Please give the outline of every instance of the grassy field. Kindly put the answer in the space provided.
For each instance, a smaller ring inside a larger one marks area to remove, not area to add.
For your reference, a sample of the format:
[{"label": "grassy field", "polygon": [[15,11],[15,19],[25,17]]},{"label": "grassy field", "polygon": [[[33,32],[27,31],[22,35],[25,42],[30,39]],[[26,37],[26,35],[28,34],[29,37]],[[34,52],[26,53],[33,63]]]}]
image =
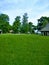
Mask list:
[{"label": "grassy field", "polygon": [[49,37],[47,36],[31,35],[29,34],[30,35],[25,34],[27,35],[23,34],[25,35],[16,35],[12,34],[14,35],[10,34],[11,35],[8,34],[4,35],[6,34],[1,34],[0,37],[0,65],[49,65]]}]

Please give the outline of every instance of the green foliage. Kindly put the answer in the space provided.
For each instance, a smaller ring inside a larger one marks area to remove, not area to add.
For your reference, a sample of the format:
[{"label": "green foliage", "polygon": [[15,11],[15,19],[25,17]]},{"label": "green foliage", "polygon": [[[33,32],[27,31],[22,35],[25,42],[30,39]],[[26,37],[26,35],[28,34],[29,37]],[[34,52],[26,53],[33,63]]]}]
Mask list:
[{"label": "green foliage", "polygon": [[9,21],[9,16],[5,14],[0,14],[0,20],[2,20],[6,22]]},{"label": "green foliage", "polygon": [[38,19],[38,25],[37,26],[38,30],[41,30],[44,26],[45,28],[45,26],[49,21],[49,17],[40,17],[42,18]]},{"label": "green foliage", "polygon": [[49,17],[44,17],[42,16],[39,20],[38,18],[38,22],[37,26],[35,26],[31,23],[33,22],[29,22],[28,24],[28,14],[26,13],[24,13],[22,20],[22,22],[19,21],[21,21],[20,18],[22,17],[18,16],[16,17],[14,22],[12,26],[9,24],[9,16],[6,14],[0,14],[0,31],[1,29],[3,33],[7,33],[10,32],[11,29],[13,32],[14,33],[34,33],[35,28],[36,29],[40,31],[43,27],[45,27],[46,24],[49,23]]},{"label": "green foliage", "polygon": [[15,19],[14,23],[13,24],[13,29],[14,33],[19,33],[20,31],[20,23],[21,25],[20,20],[20,16],[17,16]]},{"label": "green foliage", "polygon": [[31,22],[29,22],[29,32],[32,33],[34,32],[32,32],[33,30],[33,23]]},{"label": "green foliage", "polygon": [[9,32],[9,21],[8,23],[9,19],[9,16],[5,14],[0,14],[0,29],[1,29],[3,33]]},{"label": "green foliage", "polygon": [[29,29],[28,18],[28,17],[27,13],[24,13],[22,21],[22,26],[21,30],[22,28],[22,33],[28,33]]},{"label": "green foliage", "polygon": [[22,25],[21,30],[22,33],[28,33],[29,29],[29,24],[26,23],[25,25]]},{"label": "green foliage", "polygon": [[24,13],[22,21],[22,22],[24,26],[27,22],[28,24],[28,14],[26,13]]},{"label": "green foliage", "polygon": [[[49,65],[49,37],[44,36],[32,35],[28,34],[30,35],[21,34],[23,35],[16,35],[12,34],[14,35],[10,34],[12,35],[8,34],[2,34],[4,35],[0,35],[0,65]],[[45,48],[45,46],[46,46],[46,47]]]}]

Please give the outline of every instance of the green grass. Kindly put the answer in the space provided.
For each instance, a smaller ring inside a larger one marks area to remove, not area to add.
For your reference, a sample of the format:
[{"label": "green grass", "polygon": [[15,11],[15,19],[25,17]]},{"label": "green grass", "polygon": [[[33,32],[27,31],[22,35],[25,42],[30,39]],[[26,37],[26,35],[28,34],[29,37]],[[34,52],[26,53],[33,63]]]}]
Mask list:
[{"label": "green grass", "polygon": [[29,35],[31,34],[27,35],[28,34],[24,35],[26,34],[22,35],[18,35],[14,34],[16,35],[12,34],[14,35],[10,34],[1,34],[0,37],[0,65],[49,65],[49,36],[45,36],[33,35]]}]

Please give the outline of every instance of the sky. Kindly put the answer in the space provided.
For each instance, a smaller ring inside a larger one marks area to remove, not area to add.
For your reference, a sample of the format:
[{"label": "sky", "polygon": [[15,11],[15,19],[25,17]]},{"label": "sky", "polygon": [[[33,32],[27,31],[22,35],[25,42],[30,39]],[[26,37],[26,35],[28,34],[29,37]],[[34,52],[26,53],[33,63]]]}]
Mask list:
[{"label": "sky", "polygon": [[16,16],[21,16],[22,19],[22,16],[25,14],[23,13],[28,13],[28,18],[29,16],[28,21],[34,23],[32,24],[37,25],[37,18],[38,20],[41,16],[45,16],[49,17],[49,0],[0,0],[0,13],[3,13],[8,15],[10,19],[10,21],[9,21],[12,26],[12,24]]}]

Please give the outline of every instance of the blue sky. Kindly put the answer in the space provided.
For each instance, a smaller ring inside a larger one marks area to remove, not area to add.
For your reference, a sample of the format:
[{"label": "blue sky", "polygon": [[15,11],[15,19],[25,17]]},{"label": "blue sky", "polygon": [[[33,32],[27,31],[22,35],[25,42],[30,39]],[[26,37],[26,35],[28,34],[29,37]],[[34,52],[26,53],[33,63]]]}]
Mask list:
[{"label": "blue sky", "polygon": [[28,13],[28,15],[29,19],[28,17],[29,22],[32,21],[30,22],[34,22],[32,23],[36,25],[37,23],[37,19],[38,19],[42,16],[49,16],[49,0],[0,0],[0,13],[3,13],[9,15],[10,19],[10,24],[12,24],[14,20],[15,17],[20,15],[22,18],[22,16],[24,13]]}]

